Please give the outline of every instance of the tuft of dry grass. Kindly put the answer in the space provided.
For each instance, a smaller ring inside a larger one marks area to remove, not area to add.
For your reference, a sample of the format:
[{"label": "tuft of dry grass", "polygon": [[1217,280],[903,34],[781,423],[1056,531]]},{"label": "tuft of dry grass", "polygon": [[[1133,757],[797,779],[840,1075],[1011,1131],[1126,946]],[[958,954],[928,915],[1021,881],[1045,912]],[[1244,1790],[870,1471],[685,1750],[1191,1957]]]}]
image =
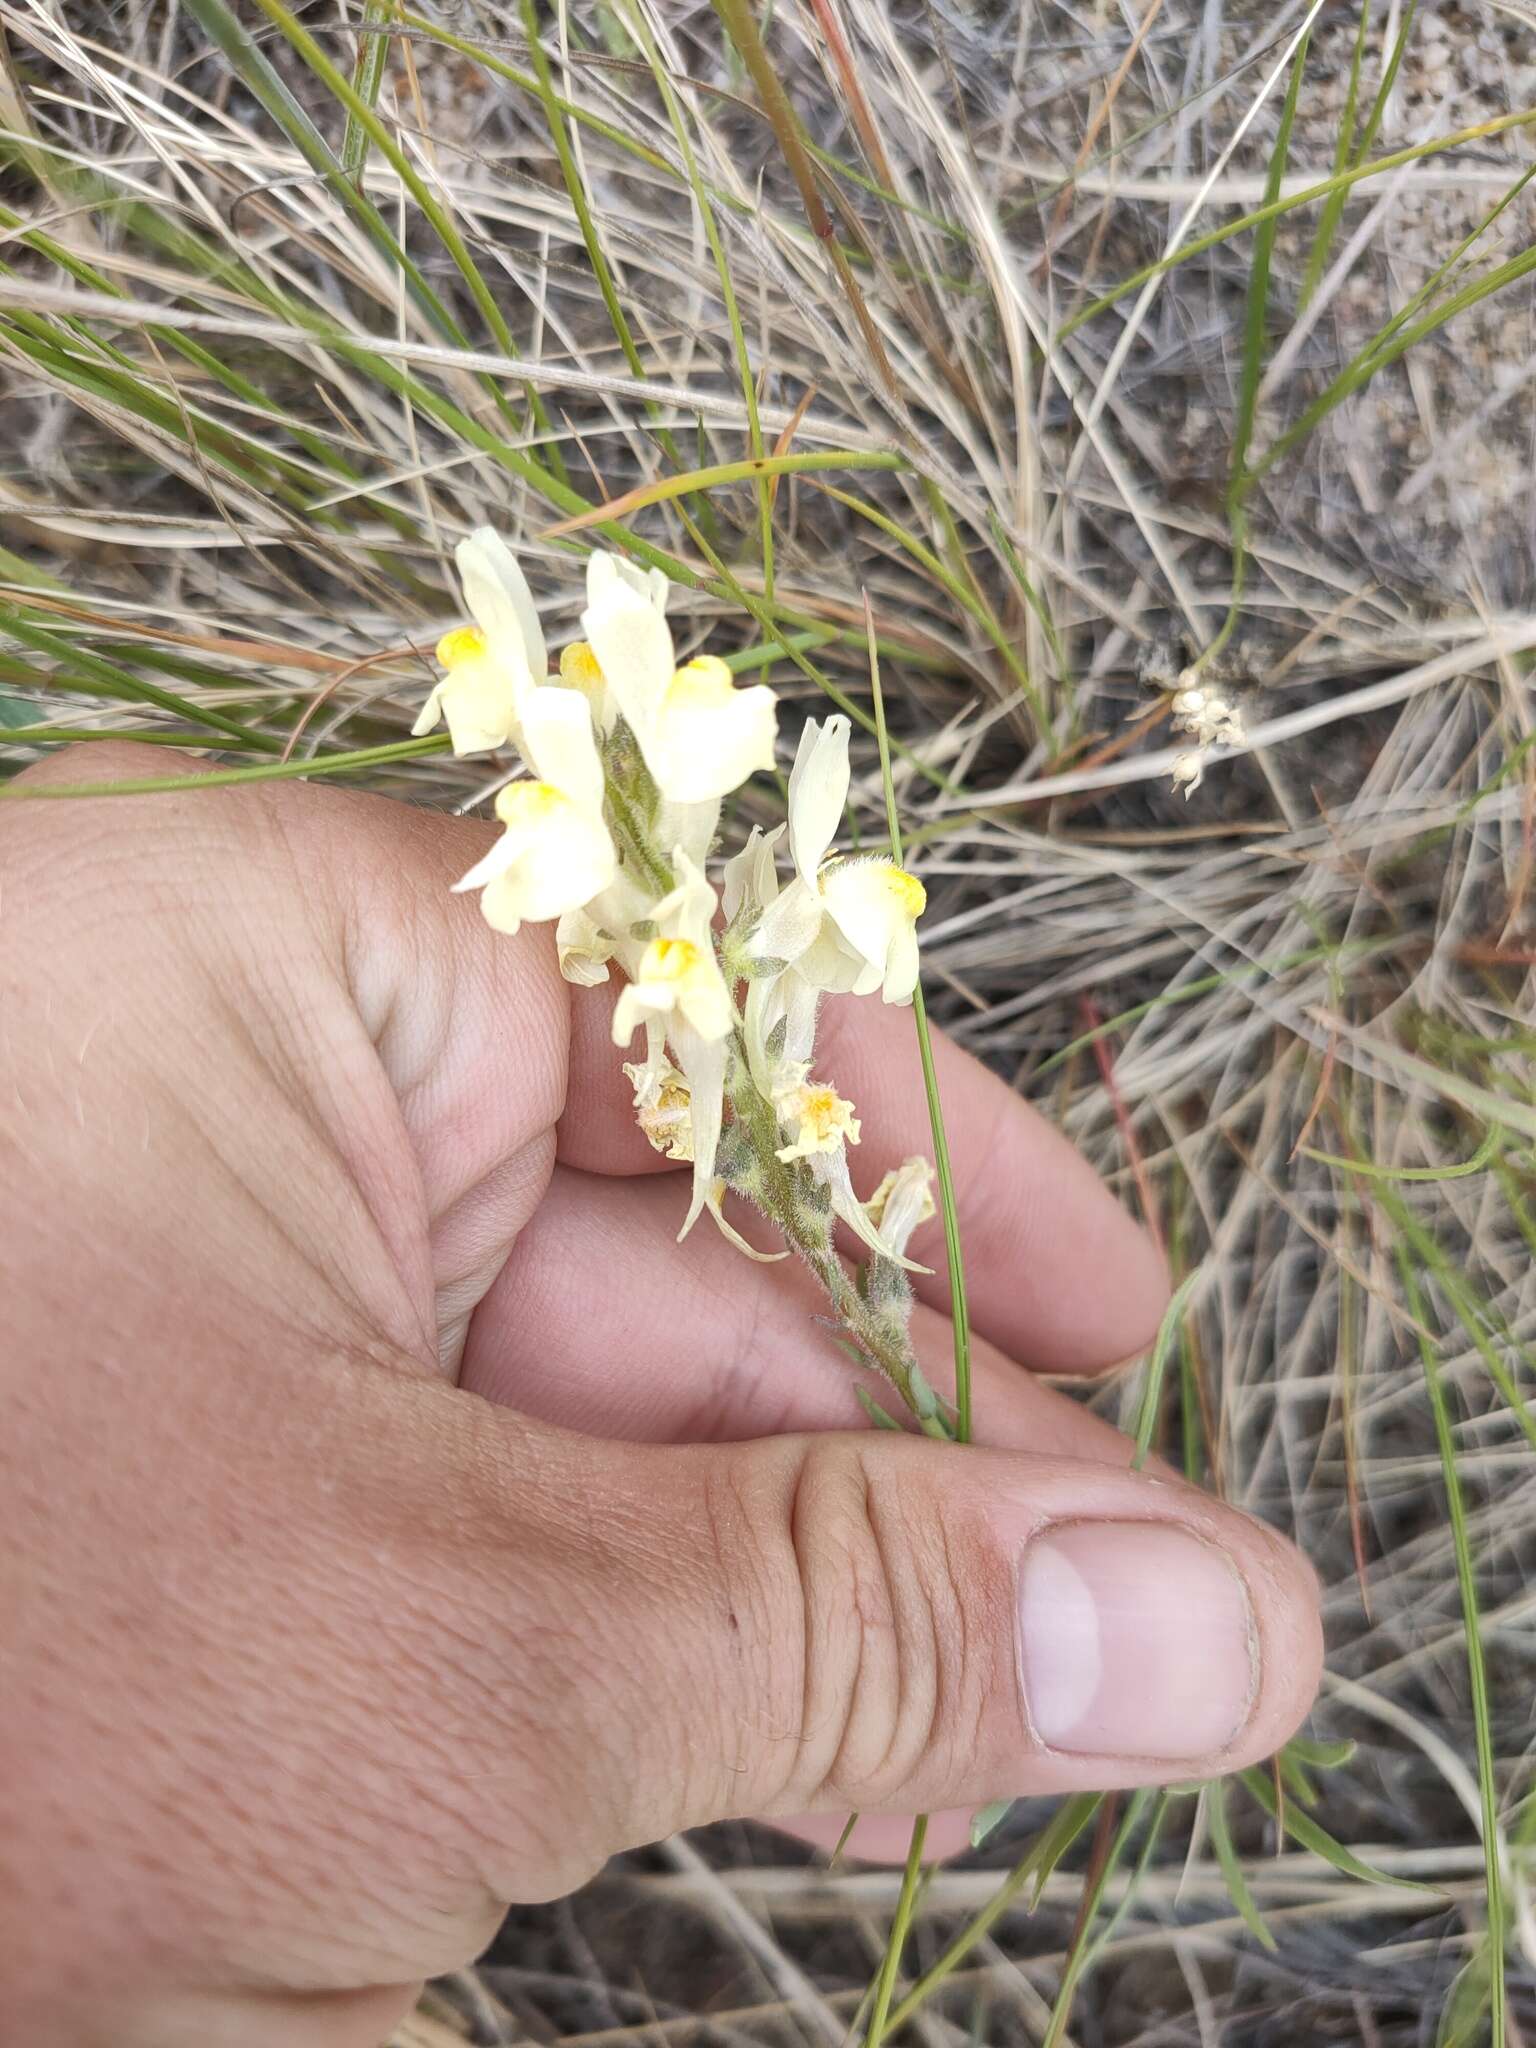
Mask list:
[{"label": "tuft of dry grass", "polygon": [[[598,533],[666,565],[684,638],[732,649],[808,710],[829,690],[870,725],[861,591],[874,609],[904,828],[929,894],[925,949],[932,1010],[1052,1115],[1162,1234],[1179,1274],[1202,1268],[1165,1372],[1159,1444],[1205,1483],[1297,1536],[1323,1576],[1330,1654],[1311,1755],[1288,1760],[1282,1835],[1252,1784],[1146,1806],[1082,1923],[1092,1833],[1010,1906],[909,2022],[920,2042],[1459,2043],[1536,2029],[1531,1732],[1536,1485],[1532,968],[1536,963],[1531,205],[1536,56],[1524,12],[1495,1],[1423,12],[1175,0],[1085,12],[1060,0],[776,0],[773,6],[489,0],[184,0],[150,8],[0,0],[0,420],[0,760],[16,766],[65,738],[129,730],[238,774],[329,773],[453,808],[481,801],[485,768],[405,737],[452,601],[446,553],[481,518],[506,529],[566,628],[575,559]],[[805,2042],[852,2023],[897,1897],[895,1873],[825,1874],[779,1840],[735,1826],[623,1859],[576,1901],[514,1915],[479,1970],[434,1987],[400,2042]],[[1187,803],[1168,788],[1167,687],[1202,654],[1249,731]],[[906,1982],[928,1969],[1051,1815],[1037,1806],[920,1893]],[[854,788],[860,832],[883,830],[873,740]],[[1134,1427],[1137,1381],[1098,1397]],[[1275,142],[1308,31],[1284,159]]]}]

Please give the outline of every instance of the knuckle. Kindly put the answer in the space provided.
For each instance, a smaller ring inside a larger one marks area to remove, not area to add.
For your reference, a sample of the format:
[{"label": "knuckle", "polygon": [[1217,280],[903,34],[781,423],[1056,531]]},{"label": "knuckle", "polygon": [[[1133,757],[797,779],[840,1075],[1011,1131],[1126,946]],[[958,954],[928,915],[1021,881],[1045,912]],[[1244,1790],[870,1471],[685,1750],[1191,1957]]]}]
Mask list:
[{"label": "knuckle", "polygon": [[804,1621],[804,1705],[795,1794],[801,1803],[827,1801],[867,1810],[890,1804],[920,1772],[924,1783],[950,1780],[975,1748],[993,1679],[991,1646],[967,1622],[970,1575],[946,1526],[943,1498],[923,1469],[925,1461],[880,1445],[878,1456],[855,1442],[830,1438],[805,1448],[791,1510],[791,1535]]}]

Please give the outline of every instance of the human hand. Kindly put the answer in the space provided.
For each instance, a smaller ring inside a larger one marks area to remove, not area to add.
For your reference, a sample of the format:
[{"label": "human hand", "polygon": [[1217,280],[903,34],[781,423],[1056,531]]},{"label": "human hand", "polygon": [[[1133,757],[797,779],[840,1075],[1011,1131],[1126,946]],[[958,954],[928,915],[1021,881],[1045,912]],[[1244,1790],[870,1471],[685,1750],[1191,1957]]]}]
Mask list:
[{"label": "human hand", "polygon": [[[491,839],[485,826],[292,785],[0,808],[0,1263],[8,1338],[0,1378],[0,2043],[329,2048],[379,2041],[425,1976],[458,1966],[489,1938],[506,1903],[562,1893],[622,1846],[726,1815],[893,1814],[1036,1793],[1194,1777],[1258,1759],[1285,1739],[1313,1695],[1320,1649],[1311,1576],[1288,1545],[1166,1475],[1130,1473],[1125,1440],[1015,1366],[1090,1372],[1145,1346],[1164,1301],[1157,1258],[1068,1147],[992,1076],[940,1048],[977,1328],[976,1413],[987,1450],[870,1431],[796,1270],[749,1265],[703,1225],[678,1248],[683,1186],[638,1134],[597,995],[568,1004],[546,928],[500,937],[449,886]],[[927,1141],[909,1018],[866,1004],[830,1006],[824,1057],[866,1117],[862,1181]],[[31,771],[29,784],[144,771],[141,753],[92,751]],[[913,1326],[936,1385],[949,1349],[940,1278]]]}]

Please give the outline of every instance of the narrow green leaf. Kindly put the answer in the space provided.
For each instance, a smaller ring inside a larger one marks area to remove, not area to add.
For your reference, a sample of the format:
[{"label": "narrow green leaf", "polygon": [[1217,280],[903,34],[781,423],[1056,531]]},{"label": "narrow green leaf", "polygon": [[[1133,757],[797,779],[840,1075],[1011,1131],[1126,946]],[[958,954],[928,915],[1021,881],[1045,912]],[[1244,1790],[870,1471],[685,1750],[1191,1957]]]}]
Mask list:
[{"label": "narrow green leaf", "polygon": [[1273,1952],[1277,1945],[1253,1898],[1232,1840],[1225,1807],[1225,1783],[1216,1779],[1205,1788],[1206,1814],[1213,1848],[1233,1903],[1242,1919],[1263,1947]]},{"label": "narrow green leaf", "polygon": [[[1292,1802],[1287,1800],[1284,1811],[1284,1829],[1299,1845],[1319,1857],[1341,1873],[1366,1883],[1428,1893],[1436,1888],[1380,1870],[1340,1843],[1319,1824]],[[1277,1803],[1273,1786],[1265,1772],[1249,1767],[1238,1774],[1244,1786],[1272,1819],[1276,1817]]]},{"label": "narrow green leaf", "polygon": [[1426,1307],[1418,1276],[1403,1244],[1396,1246],[1398,1268],[1408,1305],[1416,1320],[1423,1373],[1435,1429],[1448,1510],[1462,1615],[1480,1798],[1487,1924],[1488,1970],[1488,2008],[1492,2048],[1506,2048],[1505,1930],[1506,1920],[1499,1825],[1497,1784],[1487,1673],[1480,1624],[1480,1604],[1452,1424],[1437,1351],[1424,1329]]},{"label": "narrow green leaf", "polygon": [[[351,87],[359,102],[370,110],[375,108],[380,94],[390,40],[383,29],[393,13],[393,0],[363,0],[363,10]],[[349,110],[341,154],[343,174],[355,183],[360,183],[366,167],[370,146],[370,135],[356,113]]]},{"label": "narrow green leaf", "polygon": [[970,1825],[969,1838],[972,1849],[978,1849],[998,1829],[1018,1802],[1014,1795],[991,1801],[973,1814]]},{"label": "narrow green leaf", "polygon": [[301,779],[372,769],[447,750],[449,743],[447,734],[433,735],[351,752],[236,769],[216,770],[194,777],[146,778],[97,783],[16,787],[12,784],[0,789],[0,800],[62,800],[188,792],[278,780]]},{"label": "narrow green leaf", "polygon": [[1166,1366],[1187,1304],[1204,1268],[1197,1265],[1184,1279],[1175,1291],[1162,1318],[1149,1361],[1138,1414],[1132,1469],[1141,1470],[1149,1453],[1159,1411]]}]

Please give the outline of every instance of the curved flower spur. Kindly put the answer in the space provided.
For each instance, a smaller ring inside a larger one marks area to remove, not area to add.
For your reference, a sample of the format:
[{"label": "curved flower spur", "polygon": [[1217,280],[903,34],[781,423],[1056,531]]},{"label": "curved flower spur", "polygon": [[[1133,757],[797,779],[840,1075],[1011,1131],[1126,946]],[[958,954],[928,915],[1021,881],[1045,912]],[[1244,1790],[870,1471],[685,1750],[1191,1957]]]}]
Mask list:
[{"label": "curved flower spur", "polygon": [[[436,650],[443,672],[414,727],[418,734],[446,721],[455,754],[515,749],[528,773],[505,783],[494,801],[503,836],[455,888],[480,891],[482,910],[495,929],[514,933],[523,922],[555,922],[561,973],[574,985],[599,986],[616,966],[626,980],[613,1013],[616,1047],[644,1036],[644,1058],[626,1064],[638,1125],[656,1150],[692,1166],[692,1192],[679,1236],[706,1210],[732,1243],[752,1258],[798,1252],[818,1278],[861,1358],[888,1378],[926,1431],[949,1436],[952,1420],[925,1380],[911,1348],[908,1240],[934,1209],[928,1161],[912,1158],[862,1201],[854,1190],[847,1150],[861,1138],[855,1106],[815,1069],[815,1028],[823,998],[879,995],[885,1003],[910,1004],[918,973],[916,922],[925,907],[923,884],[884,856],[838,857],[832,847],[850,790],[848,719],[807,720],[790,774],[787,824],[752,836],[721,868],[724,906],[710,877],[724,798],[774,762],[779,700],[767,685],[738,686],[726,662],[704,653],[679,665],[665,614],[667,580],[602,551],[588,558],[583,634],[552,669],[528,584],[506,544],[485,526],[455,549],[465,603],[474,623],[446,634]],[[748,1244],[723,1213],[727,1192],[749,1199],[782,1236],[785,1250],[764,1255]],[[840,1221],[869,1254],[851,1274],[834,1246]],[[777,855],[787,835],[792,872],[781,881]]]}]

